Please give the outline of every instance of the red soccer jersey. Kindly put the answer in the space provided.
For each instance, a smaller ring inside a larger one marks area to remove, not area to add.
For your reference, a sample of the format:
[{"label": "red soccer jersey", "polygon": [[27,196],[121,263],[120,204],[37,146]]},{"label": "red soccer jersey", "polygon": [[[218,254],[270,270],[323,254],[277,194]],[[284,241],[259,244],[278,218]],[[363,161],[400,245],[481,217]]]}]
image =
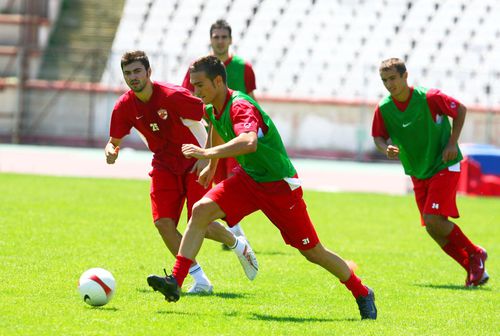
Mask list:
[{"label": "red soccer jersey", "polygon": [[[245,93],[249,93],[253,92],[256,88],[256,84],[255,75],[252,67],[250,63],[246,62],[245,64],[244,73],[244,77],[245,87],[247,88],[247,92],[243,92]],[[194,88],[191,84],[190,81],[190,77],[189,68],[183,80],[182,87],[186,88],[192,92],[194,92]],[[232,61],[232,57],[229,57],[224,63],[225,67]]]},{"label": "red soccer jersey", "polygon": [[[259,136],[264,135],[267,131],[267,126],[264,124],[262,116],[256,107],[246,100],[242,99],[238,99],[233,101],[229,111],[231,120],[233,125],[233,130],[236,136],[242,133],[255,132]],[[233,91],[229,89],[226,98],[222,111],[226,110],[225,109]],[[214,108],[215,115],[218,120],[220,117],[221,111],[218,111]]]},{"label": "red soccer jersey", "polygon": [[[426,94],[426,97],[429,108],[433,118],[436,122],[438,116],[446,115],[456,119],[457,114],[457,110],[460,103],[458,100],[443,93],[437,89],[429,89]],[[386,129],[379,107],[377,105],[374,115],[372,126],[372,137],[382,137],[387,140],[390,137]],[[406,109],[412,97],[413,91],[413,87],[410,87],[410,94],[408,99],[404,102],[399,102],[393,99],[393,101],[398,109],[403,113]]]},{"label": "red soccer jersey", "polygon": [[189,91],[179,86],[171,84],[153,82],[153,94],[147,103],[140,101],[131,90],[122,95],[117,101],[112,114],[110,128],[110,136],[114,138],[122,138],[130,133],[132,127],[136,128],[149,148],[154,154],[152,164],[154,168],[166,169],[175,174],[182,174],[194,164],[195,159],[186,159],[181,152],[181,144],[190,143],[200,146],[205,146],[206,132],[201,124],[190,127],[185,126],[193,124],[192,120],[200,121],[204,113],[203,104],[201,100],[191,95]]}]

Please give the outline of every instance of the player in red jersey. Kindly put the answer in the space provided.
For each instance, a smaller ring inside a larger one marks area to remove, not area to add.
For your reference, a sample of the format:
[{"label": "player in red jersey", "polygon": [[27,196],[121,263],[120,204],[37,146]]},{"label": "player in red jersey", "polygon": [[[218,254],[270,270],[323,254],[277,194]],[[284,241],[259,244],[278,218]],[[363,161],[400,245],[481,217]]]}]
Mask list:
[{"label": "player in red jersey", "polygon": [[[121,65],[124,78],[130,89],[118,99],[112,114],[110,128],[110,139],[104,150],[108,165],[116,162],[122,138],[129,134],[131,129],[135,128],[153,153],[150,194],[154,223],[166,246],[173,255],[177,255],[182,237],[177,228],[184,202],[187,202],[188,218],[190,217],[193,204],[200,199],[208,190],[197,183],[197,172],[204,168],[208,162],[185,158],[181,151],[182,144],[189,143],[204,147],[206,143],[207,135],[205,128],[201,122],[204,110],[202,101],[180,86],[164,83],[154,82],[150,79],[151,71],[149,60],[143,51],[133,51],[123,54],[121,61]],[[249,254],[254,258],[253,251],[245,240],[239,241],[232,233],[219,223],[213,221],[207,231],[206,237],[231,246],[239,258],[247,276],[252,280],[256,275],[257,269],[250,267],[247,260]],[[196,280],[189,292],[212,292],[212,286],[199,264],[194,260],[189,272]],[[245,253],[239,249],[234,249],[237,245],[245,247]]]},{"label": "player in red jersey", "polygon": [[[400,159],[406,174],[411,176],[417,205],[421,215],[421,221],[428,233],[444,251],[461,265],[468,272],[465,283],[467,287],[485,284],[489,278],[485,265],[487,254],[484,249],[472,243],[456,224],[449,220],[449,217],[458,218],[459,214],[456,203],[457,186],[460,173],[460,162],[462,156],[457,143],[465,120],[466,107],[457,100],[436,89],[428,89],[421,87],[409,87],[407,81],[408,74],[404,62],[396,57],[382,61],[380,68],[380,76],[390,95],[381,100],[375,111],[372,128],[372,133],[376,147],[390,159]],[[454,119],[451,126],[448,117]]]},{"label": "player in red jersey", "polygon": [[172,275],[164,277],[153,275],[148,276],[148,284],[163,294],[166,300],[176,302],[179,298],[179,292],[187,273],[187,269],[201,248],[204,234],[210,221],[221,217],[231,226],[246,216],[258,210],[262,211],[266,216],[279,230],[285,242],[298,250],[308,261],[321,267],[336,277],[350,290],[358,305],[362,319],[377,319],[377,312],[373,290],[364,285],[345,260],[322,245],[308,214],[297,173],[289,158],[276,126],[255,100],[241,92],[228,89],[226,82],[226,72],[223,63],[214,56],[206,56],[193,63],[190,69],[192,82],[197,95],[207,104],[206,111],[210,121],[212,140],[210,148],[202,148],[193,144],[184,144],[181,149],[185,156],[201,159],[210,159],[210,164],[199,174],[199,182],[205,185],[210,181],[216,168],[217,160],[222,157],[236,157],[240,165],[233,176],[218,184],[193,206],[193,214],[183,237]]},{"label": "player in red jersey", "polygon": [[[221,19],[212,24],[210,28],[210,43],[213,55],[223,62],[226,68],[227,74],[227,83],[229,88],[235,90],[245,93],[254,99],[255,97],[253,92],[256,88],[256,84],[255,75],[251,64],[240,57],[230,53],[229,49],[232,42],[232,28],[226,21]],[[238,165],[237,161],[232,157],[220,159],[213,180],[216,184],[221,182],[227,178],[233,175],[233,171]],[[188,69],[183,82],[182,86],[194,93],[194,88],[190,81],[190,73]],[[237,224],[229,229],[236,235],[245,237],[240,224]]]}]

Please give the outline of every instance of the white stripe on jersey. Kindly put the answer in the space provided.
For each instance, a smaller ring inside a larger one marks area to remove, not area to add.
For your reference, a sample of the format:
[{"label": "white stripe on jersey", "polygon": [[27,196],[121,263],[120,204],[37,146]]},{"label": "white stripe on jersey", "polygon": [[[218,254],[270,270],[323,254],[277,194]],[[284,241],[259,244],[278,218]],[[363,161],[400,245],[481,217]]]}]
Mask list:
[{"label": "white stripe on jersey", "polygon": [[204,148],[206,144],[208,135],[206,130],[202,122],[200,121],[189,119],[180,118],[183,124],[190,129],[191,132],[198,142],[200,147]]}]

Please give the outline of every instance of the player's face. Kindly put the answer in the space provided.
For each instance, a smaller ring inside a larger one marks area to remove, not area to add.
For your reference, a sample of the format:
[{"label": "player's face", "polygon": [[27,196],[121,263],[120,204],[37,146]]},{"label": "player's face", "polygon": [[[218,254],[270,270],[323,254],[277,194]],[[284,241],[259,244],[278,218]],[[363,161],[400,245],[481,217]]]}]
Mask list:
[{"label": "player's face", "polygon": [[380,76],[384,85],[389,92],[393,97],[399,96],[407,87],[407,72],[401,75],[395,68],[391,68],[388,70],[380,71]]},{"label": "player's face", "polygon": [[229,35],[229,30],[222,28],[217,29],[213,29],[210,41],[211,45],[214,55],[218,57],[227,55],[229,50],[229,46],[231,45],[232,41],[231,37]]},{"label": "player's face", "polygon": [[209,79],[204,71],[190,73],[190,82],[194,88],[194,95],[198,97],[202,100],[204,104],[211,104],[215,99],[219,91],[220,87],[219,82],[221,81],[220,76],[215,78],[213,81]]},{"label": "player's face", "polygon": [[144,66],[141,62],[137,61],[124,66],[122,70],[125,81],[129,88],[135,92],[141,92],[145,87],[149,80],[151,71],[150,70],[146,70]]}]

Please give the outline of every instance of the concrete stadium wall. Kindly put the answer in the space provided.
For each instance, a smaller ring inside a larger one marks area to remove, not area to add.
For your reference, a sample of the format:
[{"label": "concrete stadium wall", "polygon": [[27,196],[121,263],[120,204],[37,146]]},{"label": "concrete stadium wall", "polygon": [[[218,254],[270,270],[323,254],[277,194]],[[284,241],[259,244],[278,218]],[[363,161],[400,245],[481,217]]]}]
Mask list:
[{"label": "concrete stadium wall", "polygon": [[[60,144],[91,146],[101,146],[107,141],[110,115],[115,102],[124,89],[108,88],[98,84],[61,83],[34,81],[28,81],[24,102],[26,107],[21,119],[21,143]],[[292,154],[320,156],[330,156],[333,152],[348,157],[361,157],[374,151],[371,136],[371,123],[375,102],[368,103],[291,100],[260,97],[261,105],[271,116],[281,133],[285,144]],[[500,146],[500,111],[488,112],[479,108],[469,107],[466,123],[461,136],[461,142],[486,143]],[[12,83],[0,82],[0,137],[5,142],[9,142],[14,128],[19,100],[17,86]],[[125,144],[138,148],[145,148],[137,134],[132,134]]]}]

